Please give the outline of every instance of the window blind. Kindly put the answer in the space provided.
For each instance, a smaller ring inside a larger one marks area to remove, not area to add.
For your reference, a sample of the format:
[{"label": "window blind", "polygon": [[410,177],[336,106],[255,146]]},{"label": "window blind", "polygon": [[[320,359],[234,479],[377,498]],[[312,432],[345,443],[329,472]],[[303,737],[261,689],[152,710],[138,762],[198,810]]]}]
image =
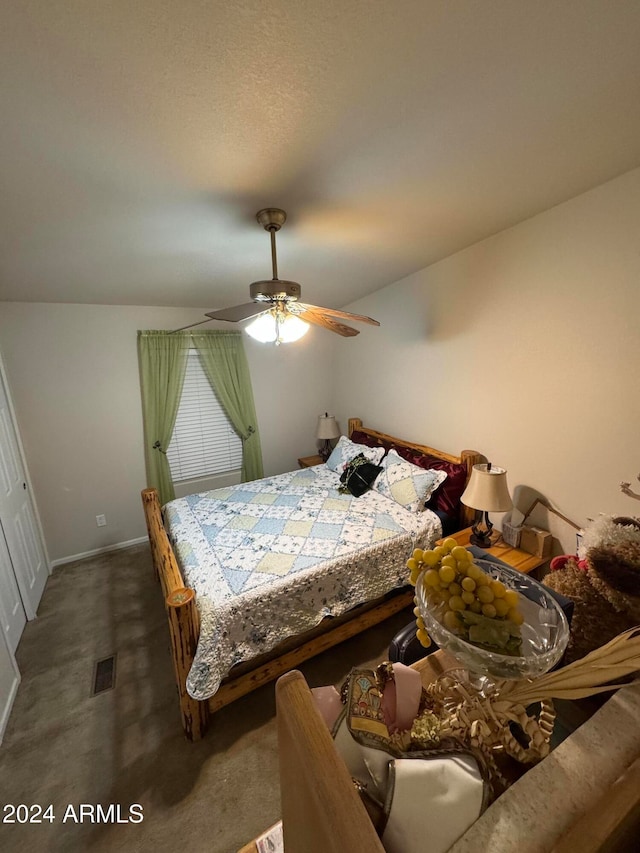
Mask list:
[{"label": "window blind", "polygon": [[204,372],[196,349],[189,350],[183,389],[172,439],[166,453],[174,482],[178,482],[236,470],[242,468],[242,442],[233,429]]}]

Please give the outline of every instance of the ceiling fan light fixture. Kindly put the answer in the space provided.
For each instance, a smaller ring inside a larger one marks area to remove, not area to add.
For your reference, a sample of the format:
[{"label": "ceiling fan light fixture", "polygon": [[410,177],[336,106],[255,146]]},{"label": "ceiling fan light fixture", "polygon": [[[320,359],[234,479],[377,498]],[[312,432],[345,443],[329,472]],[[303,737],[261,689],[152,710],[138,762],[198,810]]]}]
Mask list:
[{"label": "ceiling fan light fixture", "polygon": [[307,332],[310,325],[293,314],[276,309],[272,309],[260,315],[245,327],[245,331],[254,339],[261,343],[274,343],[277,344],[294,342],[302,338]]}]

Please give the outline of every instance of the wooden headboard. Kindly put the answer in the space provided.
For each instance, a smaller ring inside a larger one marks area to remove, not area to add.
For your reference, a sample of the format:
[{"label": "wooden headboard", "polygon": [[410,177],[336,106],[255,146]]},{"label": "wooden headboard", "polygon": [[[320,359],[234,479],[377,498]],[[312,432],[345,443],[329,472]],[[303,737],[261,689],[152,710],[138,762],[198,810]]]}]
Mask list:
[{"label": "wooden headboard", "polygon": [[[408,442],[403,439],[365,427],[360,418],[348,418],[348,435],[351,436],[354,431],[363,432],[378,444],[382,446],[394,445],[408,448],[450,462],[464,465],[467,471],[466,482],[469,481],[473,465],[487,461],[486,457],[477,451],[471,450],[462,450],[460,455],[454,455],[426,445]],[[463,527],[470,526],[474,520],[475,510],[461,504],[460,511],[460,522]]]}]

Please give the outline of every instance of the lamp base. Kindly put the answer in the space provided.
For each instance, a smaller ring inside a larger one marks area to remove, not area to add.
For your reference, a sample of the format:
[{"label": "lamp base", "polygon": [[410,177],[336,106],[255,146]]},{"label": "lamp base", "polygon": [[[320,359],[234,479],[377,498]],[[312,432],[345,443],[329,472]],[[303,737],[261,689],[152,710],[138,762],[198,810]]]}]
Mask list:
[{"label": "lamp base", "polygon": [[332,447],[330,441],[327,439],[325,439],[320,446],[318,451],[319,455],[325,464],[332,452]]},{"label": "lamp base", "polygon": [[489,520],[487,511],[479,511],[476,515],[475,521],[472,527],[472,533],[470,537],[470,543],[475,546],[484,549],[489,549],[492,544],[491,538],[492,536],[493,525]]},{"label": "lamp base", "polygon": [[492,544],[491,537],[489,534],[485,534],[477,535],[472,533],[470,537],[470,544],[483,549],[489,549]]}]

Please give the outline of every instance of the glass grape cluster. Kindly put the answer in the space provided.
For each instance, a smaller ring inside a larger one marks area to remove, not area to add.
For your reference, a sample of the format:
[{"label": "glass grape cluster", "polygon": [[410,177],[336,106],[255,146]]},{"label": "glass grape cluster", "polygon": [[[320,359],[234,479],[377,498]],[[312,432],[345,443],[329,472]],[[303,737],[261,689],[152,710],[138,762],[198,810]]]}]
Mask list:
[{"label": "glass grape cluster", "polygon": [[[469,642],[505,654],[518,654],[520,649],[520,625],[525,621],[519,607],[519,595],[517,591],[507,588],[503,582],[488,575],[474,563],[472,554],[452,538],[448,538],[431,550],[416,549],[406,563],[413,586],[424,571],[423,583],[429,606],[445,628]],[[431,643],[422,618],[416,606],[417,638],[424,647],[428,647]]]}]

